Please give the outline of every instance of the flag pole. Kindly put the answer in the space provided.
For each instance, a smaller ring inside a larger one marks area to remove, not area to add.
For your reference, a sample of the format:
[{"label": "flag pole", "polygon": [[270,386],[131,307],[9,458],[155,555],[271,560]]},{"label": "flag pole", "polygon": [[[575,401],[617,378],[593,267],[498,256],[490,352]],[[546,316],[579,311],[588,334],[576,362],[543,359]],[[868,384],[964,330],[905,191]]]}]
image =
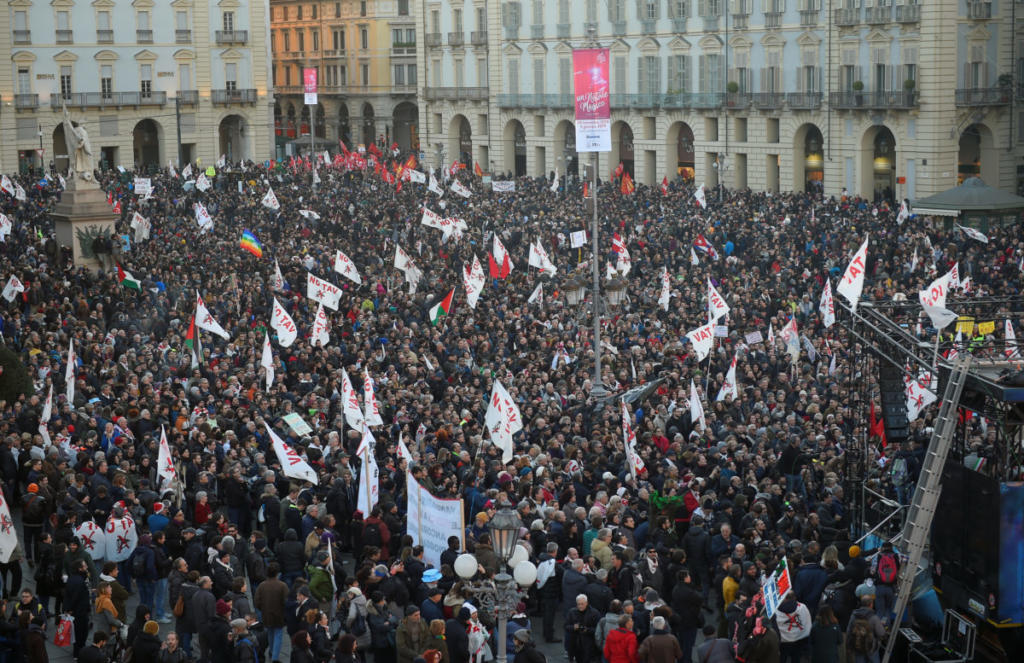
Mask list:
[{"label": "flag pole", "polygon": [[366,497],[366,501],[368,513],[363,515],[365,517],[369,517],[369,513],[372,509],[369,472],[369,463],[368,461],[369,445],[367,444],[363,454],[363,464],[364,486]]}]

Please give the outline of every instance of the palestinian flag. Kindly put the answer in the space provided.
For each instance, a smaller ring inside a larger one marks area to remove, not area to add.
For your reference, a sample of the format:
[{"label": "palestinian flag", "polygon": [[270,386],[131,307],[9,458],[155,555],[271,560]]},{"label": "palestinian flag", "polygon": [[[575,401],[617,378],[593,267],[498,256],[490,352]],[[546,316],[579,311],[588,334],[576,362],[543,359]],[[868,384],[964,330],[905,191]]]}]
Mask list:
[{"label": "palestinian flag", "polygon": [[141,291],[141,284],[135,277],[125,270],[118,264],[116,264],[117,270],[117,277],[119,282],[123,287],[136,290],[137,291]]},{"label": "palestinian flag", "polygon": [[196,331],[195,320],[194,314],[190,320],[190,324],[185,339],[185,347],[191,351],[192,359],[192,367],[194,368],[199,365],[199,358],[202,353],[200,347],[199,338]]},{"label": "palestinian flag", "polygon": [[474,167],[474,172],[477,177],[482,177],[484,173],[483,172],[478,162],[475,162]]},{"label": "palestinian flag", "polygon": [[430,309],[429,315],[432,325],[437,326],[441,320],[443,318],[449,314],[452,306],[454,294],[454,287],[444,299]]}]

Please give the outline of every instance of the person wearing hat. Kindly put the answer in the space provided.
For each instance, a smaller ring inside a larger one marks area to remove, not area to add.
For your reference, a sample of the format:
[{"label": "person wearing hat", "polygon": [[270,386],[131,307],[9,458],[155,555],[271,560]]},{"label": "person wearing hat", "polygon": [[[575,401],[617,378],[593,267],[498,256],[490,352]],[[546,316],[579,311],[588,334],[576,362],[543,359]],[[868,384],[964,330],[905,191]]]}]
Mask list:
[{"label": "person wearing hat", "polygon": [[[420,606],[422,619],[428,623],[437,620],[444,620],[444,613],[442,605],[442,601],[444,593],[436,582],[426,583],[426,598],[421,602]],[[424,578],[427,578],[425,573]],[[436,573],[440,576],[439,572]]]},{"label": "person wearing hat", "polygon": [[23,538],[25,544],[25,555],[29,562],[29,566],[34,568],[36,557],[36,550],[38,539],[42,532],[50,506],[44,495],[40,494],[39,485],[35,483],[29,483],[26,493],[21,498],[22,514]]},{"label": "person wearing hat", "polygon": [[149,620],[144,623],[142,631],[137,635],[131,645],[133,652],[133,660],[144,661],[156,661],[161,648],[161,642],[159,638],[159,624],[155,621]]},{"label": "person wearing hat", "polygon": [[329,569],[330,559],[327,551],[322,551],[317,554],[315,563],[310,564],[307,568],[307,572],[309,579],[309,589],[313,598],[322,606],[330,605],[334,590]]},{"label": "person wearing hat", "polygon": [[368,609],[367,600],[358,586],[353,584],[344,592],[348,603],[348,609],[344,622],[346,631],[356,637],[358,646],[363,649],[369,649],[372,644],[372,636],[368,622]]},{"label": "person wearing hat", "polygon": [[546,663],[546,658],[543,653],[536,649],[531,633],[529,629],[522,628],[514,631],[513,635],[515,658],[516,663]]},{"label": "person wearing hat", "polygon": [[231,604],[223,600],[218,600],[215,605],[215,616],[206,627],[206,633],[209,655],[209,663],[218,663],[231,660],[232,650],[231,642],[229,637],[231,633],[230,619],[231,611]]},{"label": "person wearing hat", "polygon": [[195,628],[195,632],[198,636],[200,653],[198,659],[203,663],[209,663],[211,642],[209,636],[209,627],[216,617],[217,601],[212,592],[212,579],[208,576],[201,576],[197,582],[198,588],[192,596],[190,604],[185,610],[191,617],[191,623]]},{"label": "person wearing hat", "polygon": [[405,608],[405,616],[400,623],[396,631],[397,663],[413,663],[414,659],[418,657],[428,648],[430,639],[428,627],[421,618],[421,610],[416,606],[410,605]]}]

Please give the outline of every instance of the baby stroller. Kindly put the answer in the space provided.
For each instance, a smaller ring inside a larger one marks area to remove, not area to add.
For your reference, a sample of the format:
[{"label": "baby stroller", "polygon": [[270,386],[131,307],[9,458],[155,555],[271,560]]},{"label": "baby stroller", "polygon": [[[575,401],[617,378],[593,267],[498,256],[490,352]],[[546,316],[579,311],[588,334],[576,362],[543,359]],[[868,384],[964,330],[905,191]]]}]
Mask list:
[{"label": "baby stroller", "polygon": [[126,642],[127,626],[122,626],[121,628],[113,630],[105,645],[104,651],[109,656],[108,660],[112,663],[128,663],[130,660],[130,648]]}]

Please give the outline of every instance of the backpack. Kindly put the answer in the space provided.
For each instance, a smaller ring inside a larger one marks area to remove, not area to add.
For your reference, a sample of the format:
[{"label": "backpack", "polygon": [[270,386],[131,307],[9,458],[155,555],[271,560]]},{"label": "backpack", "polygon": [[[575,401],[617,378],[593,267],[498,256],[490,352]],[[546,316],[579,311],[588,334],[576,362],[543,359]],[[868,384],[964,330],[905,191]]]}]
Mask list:
[{"label": "backpack", "polygon": [[893,461],[890,472],[892,483],[897,486],[900,486],[906,483],[908,479],[908,464],[906,458],[898,458]]},{"label": "backpack", "polygon": [[147,572],[147,564],[145,554],[143,553],[141,548],[137,548],[131,555],[131,566],[132,576],[136,578],[144,578]]},{"label": "backpack", "polygon": [[[235,642],[234,647],[236,649],[243,647],[247,647],[251,651],[253,663],[260,663],[260,658],[256,645],[247,637]],[[234,656],[235,660],[239,660],[237,656]]]},{"label": "backpack", "polygon": [[364,546],[373,546],[378,548],[382,546],[382,535],[380,527],[378,523],[372,523],[368,522],[364,524],[362,540]]},{"label": "backpack", "polygon": [[866,655],[871,653],[874,648],[874,635],[869,619],[863,616],[856,616],[851,628],[849,643],[854,653]]},{"label": "backpack", "polygon": [[895,583],[897,579],[899,570],[899,563],[894,553],[884,553],[879,556],[876,573],[879,581],[884,584],[891,585]]},{"label": "backpack", "polygon": [[365,616],[357,610],[357,613],[349,628],[349,633],[355,637],[359,637],[363,635],[367,632],[367,624]]}]

